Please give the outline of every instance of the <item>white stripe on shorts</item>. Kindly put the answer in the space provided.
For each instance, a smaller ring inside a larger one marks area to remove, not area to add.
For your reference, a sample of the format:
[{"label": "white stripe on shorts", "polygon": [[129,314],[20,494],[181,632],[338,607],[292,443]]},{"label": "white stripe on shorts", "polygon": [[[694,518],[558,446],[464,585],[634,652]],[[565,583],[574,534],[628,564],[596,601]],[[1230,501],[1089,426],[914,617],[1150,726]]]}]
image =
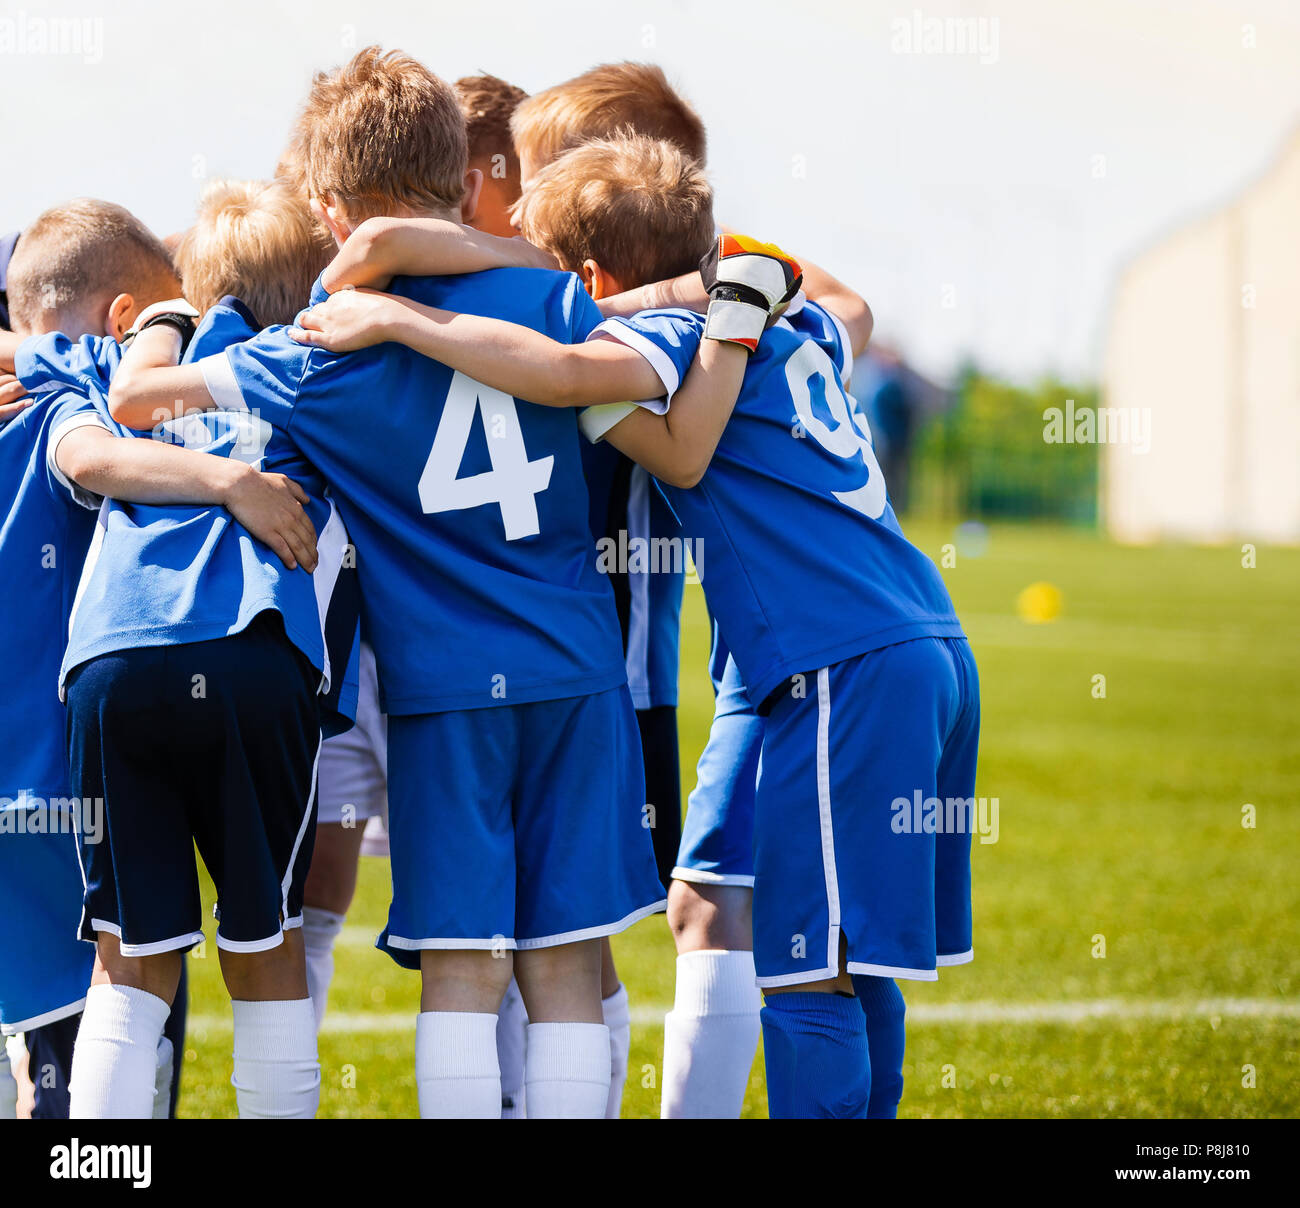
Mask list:
[{"label": "white stripe on shorts", "polygon": [[840,941],[840,900],[835,858],[831,798],[829,735],[831,704],[829,685],[829,668],[823,667],[817,673],[818,707],[817,749],[816,753],[818,804],[823,864],[828,910],[828,941],[826,967],[837,972]]},{"label": "white stripe on shorts", "polygon": [[292,883],[296,861],[300,849],[312,814],[316,796],[321,744],[319,737],[313,762],[310,791],[300,826],[281,885],[282,893],[282,914],[283,918],[281,930],[288,925],[289,916],[288,897]]}]

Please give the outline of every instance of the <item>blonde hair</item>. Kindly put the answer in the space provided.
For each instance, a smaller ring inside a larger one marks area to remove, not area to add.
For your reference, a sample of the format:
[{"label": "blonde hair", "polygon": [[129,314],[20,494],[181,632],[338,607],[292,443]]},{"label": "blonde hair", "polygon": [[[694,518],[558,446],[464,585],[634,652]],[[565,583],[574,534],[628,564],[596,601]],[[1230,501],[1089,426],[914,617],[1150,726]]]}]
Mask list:
[{"label": "blonde hair", "polygon": [[178,286],[168,249],[142,222],[122,206],[96,199],[80,198],[44,211],[23,232],[9,266],[7,288],[10,311],[16,330],[23,331],[66,325],[73,316],[101,303],[105,306],[118,294],[131,294],[140,308],[175,295]]},{"label": "blonde hair", "polygon": [[566,150],[587,141],[625,131],[671,142],[703,166],[707,147],[705,128],[696,111],[671,87],[662,69],[655,65],[627,62],[600,65],[573,79],[533,95],[520,103],[510,122],[516,153],[540,168]]},{"label": "blonde hair", "polygon": [[291,128],[289,138],[280,155],[275,168],[274,179],[282,183],[293,192],[306,198],[307,194],[306,178],[308,137],[303,117],[299,115]]},{"label": "blonde hair", "polygon": [[683,274],[697,267],[714,236],[711,187],[697,161],[672,142],[631,134],[586,142],[562,155],[533,178],[514,211],[525,238],[555,253],[563,268],[577,272],[587,259],[594,260],[627,288]]},{"label": "blonde hair", "polygon": [[510,127],[511,118],[519,104],[527,98],[525,91],[494,75],[462,77],[454,84],[467,125],[468,153],[470,161],[482,161],[498,154],[504,155],[512,170],[518,171]]},{"label": "blonde hair", "polygon": [[313,283],[332,257],[335,247],[313,218],[304,199],[283,182],[219,180],[208,185],[201,197],[196,221],[183,237],[176,254],[185,297],[202,313],[227,295],[237,296],[263,325],[289,323],[307,303]]},{"label": "blonde hair", "polygon": [[372,45],[360,51],[341,69],[316,75],[300,121],[306,158],[305,181],[309,196],[342,204],[351,218],[366,218],[407,208],[418,211],[445,210],[459,206],[463,198],[468,157],[465,120],[453,89],[412,57]]}]

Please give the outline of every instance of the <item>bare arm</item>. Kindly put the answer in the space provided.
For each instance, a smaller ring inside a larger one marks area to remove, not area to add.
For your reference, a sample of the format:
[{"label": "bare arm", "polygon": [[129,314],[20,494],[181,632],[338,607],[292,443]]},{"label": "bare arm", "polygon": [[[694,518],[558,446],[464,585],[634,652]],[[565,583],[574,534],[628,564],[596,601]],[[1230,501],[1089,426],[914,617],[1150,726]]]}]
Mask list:
[{"label": "bare arm", "polygon": [[691,488],[700,481],[708,467],[737,400],[749,354],[738,344],[703,339],[683,385],[677,392],[668,411],[661,416],[639,407],[604,434],[609,443],[665,483],[682,488]]},{"label": "bare arm", "polygon": [[[567,346],[531,329],[500,320],[438,310],[400,298],[368,291],[348,291],[335,295],[303,317],[303,327],[290,332],[295,340],[340,352],[388,341],[397,341],[485,384],[537,404],[566,407],[625,403],[661,397],[663,381],[641,354],[611,338]],[[669,411],[661,416],[638,406],[607,432],[610,443],[668,484],[686,487],[694,485],[705,471],[736,401],[748,357],[740,346],[705,340]]]},{"label": "bare arm", "polygon": [[273,550],[290,570],[301,565],[311,572],[317,564],[316,534],[303,506],[309,499],[303,488],[284,475],[262,473],[245,463],[152,440],[119,437],[98,426],[84,426],[71,431],[60,440],[55,451],[55,463],[64,477],[96,495],[148,504],[181,504],[224,507],[254,535]]},{"label": "bare arm", "polygon": [[554,257],[521,238],[502,238],[448,220],[371,218],[357,227],[323,274],[322,283],[331,294],[347,286],[385,288],[395,275],[429,276],[468,273],[503,267],[524,267],[557,268]]},{"label": "bare arm", "polygon": [[109,412],[117,422],[134,429],[145,430],[191,411],[212,410],[216,405],[204,381],[202,370],[197,364],[176,365],[181,347],[180,335],[171,327],[160,323],[140,332],[126,350],[112,380],[108,397]]},{"label": "bare arm", "polygon": [[13,332],[0,329],[0,372],[11,374],[15,372],[15,353],[25,337]]},{"label": "bare arm", "polygon": [[629,317],[645,310],[680,308],[703,314],[708,310],[709,298],[698,270],[678,277],[651,283],[598,300],[597,305],[605,317]]},{"label": "bare arm", "polygon": [[868,305],[862,297],[822,268],[804,259],[800,259],[804,274],[803,288],[806,295],[839,319],[847,331],[851,348],[855,359],[866,348],[873,330],[874,318]]},{"label": "bare arm", "polygon": [[0,424],[3,424],[29,406],[32,400],[28,397],[21,381],[11,373],[0,370]]},{"label": "bare arm", "polygon": [[[398,299],[404,316],[395,316],[390,336],[480,381],[522,399],[557,406],[590,406],[656,398],[663,393],[663,381],[641,354],[611,338],[600,338],[577,345],[563,345],[533,330],[499,320],[442,312]],[[637,405],[604,436],[613,446],[665,482],[682,488],[696,485],[707,468],[738,397],[749,354],[739,345],[704,339],[681,388],[663,415]]]},{"label": "bare arm", "polygon": [[302,326],[289,332],[296,341],[340,352],[389,341],[401,343],[472,378],[521,399],[546,406],[569,407],[654,398],[662,394],[662,384],[648,362],[633,350],[607,340],[575,345],[562,344],[534,330],[501,320],[445,311],[386,294],[357,290],[338,293],[303,316]]}]

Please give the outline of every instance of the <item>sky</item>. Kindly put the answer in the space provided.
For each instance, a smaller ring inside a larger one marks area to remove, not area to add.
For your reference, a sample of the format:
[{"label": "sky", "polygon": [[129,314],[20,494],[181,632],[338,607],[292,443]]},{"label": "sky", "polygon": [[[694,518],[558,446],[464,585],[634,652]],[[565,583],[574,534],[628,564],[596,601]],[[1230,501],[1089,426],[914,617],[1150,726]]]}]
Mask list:
[{"label": "sky", "polygon": [[[533,92],[601,61],[657,61],[700,112],[709,130],[709,167],[719,220],[819,262],[863,293],[876,315],[878,335],[940,381],[966,361],[1024,383],[1052,373],[1075,382],[1099,377],[1112,285],[1126,263],[1163,234],[1225,202],[1267,168],[1300,118],[1300,3],[1291,0],[956,0],[915,5],[884,0],[600,0],[502,0],[471,5],[432,0],[223,0],[218,6],[136,0],[5,3],[0,6],[0,118],[7,138],[0,178],[0,230],[18,228],[50,204],[86,194],[121,202],[161,234],[184,228],[206,178],[269,175],[313,71],[336,65],[371,41],[409,51],[446,78],[492,71]],[[963,19],[972,36],[958,41],[952,19]]]}]

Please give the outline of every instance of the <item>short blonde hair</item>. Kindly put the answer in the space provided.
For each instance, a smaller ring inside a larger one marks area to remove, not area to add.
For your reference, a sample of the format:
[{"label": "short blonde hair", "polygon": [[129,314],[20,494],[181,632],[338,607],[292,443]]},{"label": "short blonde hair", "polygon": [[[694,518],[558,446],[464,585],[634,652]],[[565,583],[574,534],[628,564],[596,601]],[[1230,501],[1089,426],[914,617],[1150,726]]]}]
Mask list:
[{"label": "short blonde hair", "polygon": [[308,142],[307,134],[301,114],[291,128],[289,138],[282,151],[275,167],[274,179],[284,184],[293,192],[307,197],[306,175],[308,154],[307,150]]},{"label": "short blonde hair", "polygon": [[534,178],[517,204],[515,214],[525,238],[551,251],[567,271],[578,271],[586,259],[594,260],[627,288],[680,275],[695,269],[714,237],[711,187],[697,161],[672,142],[627,133],[618,137],[589,141],[561,155]]},{"label": "short blonde hair", "polygon": [[548,164],[562,152],[591,139],[604,138],[625,131],[669,141],[702,165],[706,162],[707,141],[704,125],[695,110],[671,87],[662,69],[655,65],[627,62],[599,65],[578,77],[535,94],[520,103],[510,122],[516,153],[538,167]]},{"label": "short blonde hair", "polygon": [[300,121],[306,156],[305,181],[309,196],[341,203],[353,219],[384,215],[405,207],[420,212],[449,210],[459,206],[463,198],[468,157],[465,120],[453,89],[412,57],[372,45],[360,51],[343,68],[316,75]]},{"label": "short blonde hair", "polygon": [[263,325],[288,324],[308,302],[312,285],[331,258],[335,247],[313,218],[304,199],[283,182],[217,180],[203,191],[195,224],[184,234],[176,255],[185,298],[203,313],[229,294],[239,298]]},{"label": "short blonde hair", "polygon": [[504,155],[509,166],[516,172],[518,162],[514,149],[510,127],[512,116],[519,104],[527,98],[527,92],[494,75],[462,77],[454,84],[467,125],[468,153],[470,161],[482,161],[498,154]]},{"label": "short blonde hair", "polygon": [[107,304],[120,293],[132,294],[140,307],[174,296],[177,291],[176,273],[166,246],[136,217],[120,205],[92,198],[79,198],[44,211],[23,232],[9,266],[7,284],[8,302],[16,331],[29,331],[65,325],[92,305]]}]

